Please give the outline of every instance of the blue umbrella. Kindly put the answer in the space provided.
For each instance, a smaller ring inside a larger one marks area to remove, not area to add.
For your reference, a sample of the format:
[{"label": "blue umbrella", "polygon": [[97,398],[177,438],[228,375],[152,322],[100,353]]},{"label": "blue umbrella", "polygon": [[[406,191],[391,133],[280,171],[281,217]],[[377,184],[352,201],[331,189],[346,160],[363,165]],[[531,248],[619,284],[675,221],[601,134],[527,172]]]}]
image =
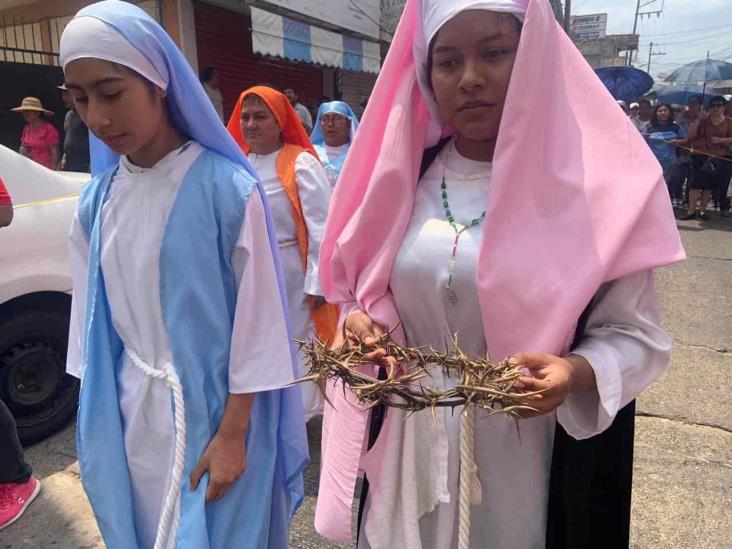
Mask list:
[{"label": "blue umbrella", "polygon": [[719,60],[709,59],[703,59],[682,66],[671,73],[665,80],[667,82],[694,84],[706,83],[712,81],[732,79],[732,63]]},{"label": "blue umbrella", "polygon": [[653,85],[653,79],[649,74],[639,69],[628,66],[613,66],[594,69],[597,75],[616,100],[630,101],[639,97],[646,93]]},{"label": "blue umbrella", "polygon": [[670,85],[660,86],[655,91],[657,99],[663,102],[685,105],[692,96],[696,95],[704,98],[704,104],[708,103],[712,96],[709,94],[709,90],[705,90],[703,86],[695,84],[680,84],[676,85]]}]

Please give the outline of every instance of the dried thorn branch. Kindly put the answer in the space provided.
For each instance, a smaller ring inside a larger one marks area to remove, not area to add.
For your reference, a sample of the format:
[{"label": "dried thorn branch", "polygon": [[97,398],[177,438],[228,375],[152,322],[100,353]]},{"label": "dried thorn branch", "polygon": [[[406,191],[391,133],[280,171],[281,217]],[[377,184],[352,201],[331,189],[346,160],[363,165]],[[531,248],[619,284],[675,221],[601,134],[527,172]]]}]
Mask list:
[{"label": "dried thorn branch", "polygon": [[[396,326],[377,339],[376,346],[384,348],[388,357],[393,357],[400,367],[385,369],[385,379],[379,379],[363,368],[374,363],[366,356],[374,349],[359,341],[351,346],[331,349],[322,340],[295,341],[299,352],[307,359],[308,373],[293,383],[312,382],[320,384],[329,380],[342,382],[344,393],[347,385],[361,404],[369,408],[382,404],[406,411],[408,417],[415,412],[430,408],[434,417],[437,408],[445,407],[472,406],[488,411],[488,415],[502,414],[519,419],[523,413],[536,410],[525,404],[526,398],[540,393],[516,390],[515,385],[522,373],[520,366],[507,360],[496,363],[485,357],[470,358],[461,348],[456,334],[444,340],[455,350],[446,354],[432,348],[426,351],[418,347],[406,347],[394,342],[390,337]],[[440,390],[422,383],[423,379],[433,377],[429,369],[440,368],[445,374],[459,379],[457,385],[450,389]]]}]

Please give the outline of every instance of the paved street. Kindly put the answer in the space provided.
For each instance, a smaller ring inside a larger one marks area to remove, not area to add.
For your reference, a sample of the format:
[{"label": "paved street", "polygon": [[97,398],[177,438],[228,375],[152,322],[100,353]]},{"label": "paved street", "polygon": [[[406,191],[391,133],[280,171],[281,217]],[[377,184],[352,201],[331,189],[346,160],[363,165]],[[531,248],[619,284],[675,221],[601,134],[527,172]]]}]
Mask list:
[{"label": "paved street", "polygon": [[[729,376],[732,371],[732,221],[713,214],[708,222],[691,221],[678,223],[690,259],[683,264],[658,272],[658,286],[664,306],[664,323],[675,341],[673,364],[665,376],[641,397],[638,406],[633,514],[632,547],[646,549],[721,549],[729,546],[732,518],[732,410],[729,397]],[[69,429],[28,451],[28,458],[43,481],[43,491],[23,519],[0,534],[0,549],[21,548],[48,548],[69,549],[102,547],[101,541],[80,483],[74,449],[73,428]],[[319,465],[318,425],[311,425],[310,433],[313,461],[306,478],[306,499],[293,524],[291,547],[300,549],[340,547],[324,541],[313,532],[312,523]]]}]

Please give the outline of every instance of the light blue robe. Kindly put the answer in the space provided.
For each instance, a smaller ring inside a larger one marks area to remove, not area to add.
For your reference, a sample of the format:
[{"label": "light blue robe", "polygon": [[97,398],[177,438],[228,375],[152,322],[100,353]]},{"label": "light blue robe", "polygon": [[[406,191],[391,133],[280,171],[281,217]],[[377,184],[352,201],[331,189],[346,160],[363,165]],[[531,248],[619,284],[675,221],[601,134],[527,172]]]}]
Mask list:
[{"label": "light blue robe", "polygon": [[[258,393],[255,398],[247,438],[247,469],[221,501],[205,504],[206,476],[195,493],[189,490],[188,478],[219,425],[228,395],[228,359],[237,294],[230,256],[244,221],[244,213],[250,192],[261,193],[281,299],[270,306],[281,308],[285,320],[288,316],[274,231],[262,186],[238,146],[228,134],[185,58],[162,28],[140,8],[126,2],[109,0],[86,7],[76,15],[96,17],[114,28],[150,60],[159,72],[170,75],[166,99],[178,130],[206,148],[184,178],[168,220],[160,254],[160,299],[175,368],[182,385],[186,403],[187,436],[177,538],[178,548],[287,548],[289,523],[303,496],[302,472],[308,462],[307,440],[299,388]],[[89,241],[89,263],[81,367],[81,391],[77,430],[77,443],[82,480],[106,545],[113,549],[138,547],[116,376],[123,361],[124,347],[113,325],[100,262],[101,213],[119,158],[99,140],[91,136],[93,180],[84,188],[79,206],[79,222]],[[195,231],[192,227],[210,227],[210,231]],[[294,350],[291,345],[292,368],[295,372]]]}]

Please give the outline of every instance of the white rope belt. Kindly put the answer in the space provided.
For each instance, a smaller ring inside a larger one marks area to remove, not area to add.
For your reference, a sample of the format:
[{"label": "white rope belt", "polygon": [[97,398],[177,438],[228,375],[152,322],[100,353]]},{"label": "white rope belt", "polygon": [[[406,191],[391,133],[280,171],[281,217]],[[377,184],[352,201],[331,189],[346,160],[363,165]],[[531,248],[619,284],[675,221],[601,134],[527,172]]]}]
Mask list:
[{"label": "white rope belt", "polygon": [[289,241],[278,242],[278,248],[281,248],[279,249],[295,246],[299,244],[297,240],[287,240]]},{"label": "white rope belt", "polygon": [[470,541],[471,505],[480,505],[482,501],[482,487],[477,472],[477,466],[475,462],[474,417],[474,410],[473,406],[467,406],[461,415],[460,428],[460,458],[459,481],[459,514],[458,549],[469,549]]},{"label": "white rope belt", "polygon": [[157,531],[154,549],[165,549],[167,541],[171,534],[175,537],[178,526],[178,517],[175,511],[182,487],[182,480],[184,465],[186,442],[185,408],[182,385],[178,376],[172,364],[166,362],[161,369],[156,369],[146,364],[133,350],[125,349],[128,356],[133,364],[141,370],[147,376],[164,381],[171,388],[173,395],[174,421],[175,427],[175,442],[174,459],[169,488],[166,496],[164,505]]}]

